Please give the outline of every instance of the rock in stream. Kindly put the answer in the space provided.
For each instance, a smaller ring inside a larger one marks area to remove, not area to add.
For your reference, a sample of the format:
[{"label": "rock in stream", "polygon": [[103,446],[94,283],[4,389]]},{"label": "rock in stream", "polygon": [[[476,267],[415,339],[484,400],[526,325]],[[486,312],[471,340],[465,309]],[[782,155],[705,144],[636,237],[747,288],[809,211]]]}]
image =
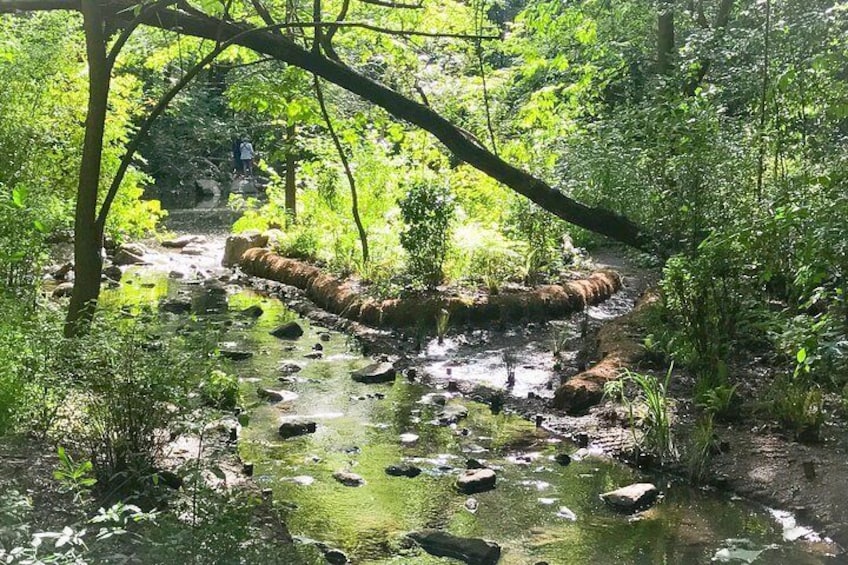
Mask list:
[{"label": "rock in stream", "polygon": [[443,532],[435,530],[423,530],[425,531],[409,533],[409,537],[421,546],[427,553],[439,557],[447,557],[460,560],[470,565],[494,565],[500,560],[501,548],[496,543],[476,538],[462,538]]}]

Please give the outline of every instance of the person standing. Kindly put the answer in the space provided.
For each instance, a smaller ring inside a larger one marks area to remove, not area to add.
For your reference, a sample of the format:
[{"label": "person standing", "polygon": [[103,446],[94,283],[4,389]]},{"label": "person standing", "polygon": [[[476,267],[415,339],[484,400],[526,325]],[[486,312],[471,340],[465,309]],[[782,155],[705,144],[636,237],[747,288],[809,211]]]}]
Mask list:
[{"label": "person standing", "polygon": [[242,141],[238,136],[234,136],[232,140],[232,152],[234,163],[234,172],[237,176],[242,173],[241,148]]},{"label": "person standing", "polygon": [[252,177],[252,162],[255,156],[255,152],[249,138],[245,138],[240,145],[240,157],[242,164],[243,171],[247,176]]}]

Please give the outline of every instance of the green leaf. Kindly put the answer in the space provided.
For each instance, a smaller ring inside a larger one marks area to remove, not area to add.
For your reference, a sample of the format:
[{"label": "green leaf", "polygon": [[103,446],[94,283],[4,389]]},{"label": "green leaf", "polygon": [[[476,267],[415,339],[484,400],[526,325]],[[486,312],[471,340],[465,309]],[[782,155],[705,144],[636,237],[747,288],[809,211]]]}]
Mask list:
[{"label": "green leaf", "polygon": [[12,195],[12,200],[13,204],[19,208],[24,208],[26,199],[28,195],[28,192],[26,188],[20,186],[13,188]]},{"label": "green leaf", "polygon": [[800,348],[796,355],[797,363],[802,364],[806,361],[807,357],[807,353],[805,348]]}]

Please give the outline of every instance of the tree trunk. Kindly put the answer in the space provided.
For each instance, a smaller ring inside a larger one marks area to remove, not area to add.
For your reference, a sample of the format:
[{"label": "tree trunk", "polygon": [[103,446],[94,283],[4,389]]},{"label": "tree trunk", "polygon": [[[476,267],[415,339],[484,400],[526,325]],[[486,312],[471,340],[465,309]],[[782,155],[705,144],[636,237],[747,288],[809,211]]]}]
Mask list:
[{"label": "tree trunk", "polygon": [[657,56],[657,68],[659,73],[666,74],[671,70],[675,47],[674,11],[672,2],[664,2],[660,4],[658,15]]},{"label": "tree trunk", "polygon": [[81,7],[83,16],[89,72],[89,95],[82,160],[80,169],[75,214],[75,234],[74,245],[75,267],[75,281],[64,330],[66,337],[79,335],[87,330],[93,317],[100,290],[102,267],[101,249],[103,235],[96,222],[97,199],[100,176],[103,139],[110,83],[110,74],[106,56],[106,40],[102,10],[97,0],[82,0]]},{"label": "tree trunk", "polygon": [[285,181],[285,207],[288,218],[292,221],[296,220],[297,215],[296,206],[296,172],[297,160],[295,154],[296,132],[296,126],[290,125],[286,127],[286,153],[285,160],[286,164]]}]

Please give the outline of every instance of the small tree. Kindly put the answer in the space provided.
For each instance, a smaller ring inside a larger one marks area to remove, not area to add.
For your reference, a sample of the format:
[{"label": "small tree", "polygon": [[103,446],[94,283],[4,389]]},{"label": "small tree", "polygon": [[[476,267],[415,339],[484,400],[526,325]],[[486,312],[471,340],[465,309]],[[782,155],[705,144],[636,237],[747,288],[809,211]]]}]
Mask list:
[{"label": "small tree", "polygon": [[431,183],[421,180],[415,180],[409,188],[405,197],[398,202],[405,227],[399,238],[406,253],[408,271],[415,281],[422,283],[430,289],[443,282],[443,266],[450,247],[451,226],[455,213],[455,202],[447,184]]}]

